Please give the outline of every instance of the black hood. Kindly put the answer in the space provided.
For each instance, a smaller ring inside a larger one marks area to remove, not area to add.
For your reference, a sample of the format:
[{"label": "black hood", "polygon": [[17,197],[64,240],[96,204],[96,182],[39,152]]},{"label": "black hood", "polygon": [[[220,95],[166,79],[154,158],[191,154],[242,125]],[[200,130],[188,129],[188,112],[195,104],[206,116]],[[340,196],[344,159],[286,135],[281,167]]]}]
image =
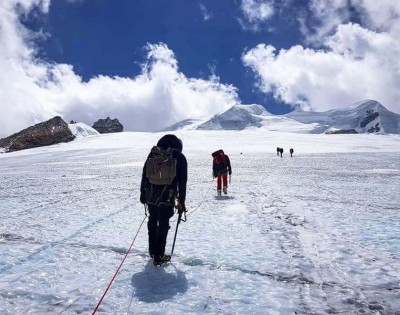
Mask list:
[{"label": "black hood", "polygon": [[166,149],[170,148],[178,150],[180,152],[182,152],[183,148],[183,146],[182,142],[179,138],[172,134],[167,134],[160,138],[157,144],[157,146],[165,150]]}]

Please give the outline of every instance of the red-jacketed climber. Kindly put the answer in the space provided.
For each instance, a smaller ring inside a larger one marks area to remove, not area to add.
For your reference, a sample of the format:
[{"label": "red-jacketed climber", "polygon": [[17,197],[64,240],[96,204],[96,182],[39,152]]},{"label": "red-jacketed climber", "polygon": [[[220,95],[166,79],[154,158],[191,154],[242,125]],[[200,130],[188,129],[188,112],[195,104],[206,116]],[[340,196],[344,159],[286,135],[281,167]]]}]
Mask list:
[{"label": "red-jacketed climber", "polygon": [[227,193],[228,183],[228,173],[230,177],[232,173],[232,171],[231,164],[228,155],[226,155],[222,149],[219,150],[212,153],[213,161],[213,177],[218,179],[217,180],[217,191],[218,195],[221,195],[222,190],[226,196]]}]

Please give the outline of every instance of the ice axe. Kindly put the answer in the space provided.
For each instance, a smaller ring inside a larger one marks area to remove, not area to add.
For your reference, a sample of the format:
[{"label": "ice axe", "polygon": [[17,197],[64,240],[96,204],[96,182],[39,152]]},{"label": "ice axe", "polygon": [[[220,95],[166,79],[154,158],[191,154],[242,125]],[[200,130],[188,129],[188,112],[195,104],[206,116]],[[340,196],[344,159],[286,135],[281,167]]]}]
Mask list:
[{"label": "ice axe", "polygon": [[[178,200],[176,198],[175,205],[175,206],[178,210],[178,218],[176,227],[175,232],[172,248],[171,253],[171,257],[172,257],[174,250],[176,240],[177,236],[178,228],[181,221],[186,222],[186,211],[184,210]],[[185,213],[185,217],[183,220],[182,218],[182,214]]]}]

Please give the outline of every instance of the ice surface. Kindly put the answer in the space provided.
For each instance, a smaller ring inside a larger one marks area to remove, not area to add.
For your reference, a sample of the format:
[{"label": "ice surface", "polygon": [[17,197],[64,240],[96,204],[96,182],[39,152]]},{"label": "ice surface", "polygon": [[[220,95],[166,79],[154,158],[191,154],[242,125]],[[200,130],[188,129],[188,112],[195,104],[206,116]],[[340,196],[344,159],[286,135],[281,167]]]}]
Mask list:
[{"label": "ice surface", "polygon": [[[180,224],[172,263],[162,268],[153,266],[147,254],[147,231],[144,223],[125,263],[98,310],[99,314],[400,314],[400,153],[400,136],[366,135],[311,135],[248,131],[185,131],[176,133],[182,139],[189,166],[189,176],[187,200],[188,221]],[[142,165],[151,147],[164,134],[158,133],[120,133],[81,138],[70,143],[0,155],[1,188],[0,193],[0,314],[91,314],[123,258],[144,218],[144,208],[138,201]],[[231,158],[233,173],[228,197],[217,198],[211,171],[211,152],[222,147]],[[170,251],[176,223],[174,216],[167,245]],[[276,156],[276,146],[285,148],[283,158]],[[287,152],[291,146],[295,152],[292,159]]]}]

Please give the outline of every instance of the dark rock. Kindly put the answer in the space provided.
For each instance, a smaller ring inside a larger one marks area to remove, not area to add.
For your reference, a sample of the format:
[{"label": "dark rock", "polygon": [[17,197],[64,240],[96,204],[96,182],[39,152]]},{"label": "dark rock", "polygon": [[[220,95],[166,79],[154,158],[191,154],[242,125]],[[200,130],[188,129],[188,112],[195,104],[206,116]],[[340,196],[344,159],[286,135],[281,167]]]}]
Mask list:
[{"label": "dark rock", "polygon": [[327,132],[325,133],[330,134],[358,134],[358,132],[354,129],[345,129],[341,130],[335,130]]},{"label": "dark rock", "polygon": [[378,133],[381,129],[379,125],[379,122],[378,122],[374,125],[376,126],[372,126],[366,131],[369,133]]},{"label": "dark rock", "polygon": [[103,134],[103,133],[107,133],[122,132],[123,130],[123,125],[119,122],[117,118],[113,119],[110,119],[110,117],[105,118],[107,119],[100,119],[96,122],[94,124],[92,127],[100,133]]},{"label": "dark rock", "polygon": [[371,122],[377,118],[379,117],[379,112],[374,112],[373,110],[369,110],[368,112],[367,110],[366,116],[362,119],[360,123],[360,127],[364,128],[365,127]]},{"label": "dark rock", "polygon": [[5,148],[6,152],[9,152],[50,145],[74,140],[75,136],[71,133],[67,123],[62,120],[60,116],[57,116],[47,121],[37,124],[5,138],[0,140],[0,147]]}]

